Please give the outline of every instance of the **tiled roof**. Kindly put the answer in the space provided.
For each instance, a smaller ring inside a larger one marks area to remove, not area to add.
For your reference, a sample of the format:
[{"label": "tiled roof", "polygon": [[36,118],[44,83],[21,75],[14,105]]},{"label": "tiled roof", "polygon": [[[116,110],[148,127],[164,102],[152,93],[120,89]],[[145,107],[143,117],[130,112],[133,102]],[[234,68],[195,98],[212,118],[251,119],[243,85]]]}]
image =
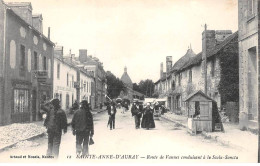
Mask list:
[{"label": "tiled roof", "polygon": [[196,56],[196,55],[191,48],[190,49],[189,48],[184,56],[183,56],[173,65],[172,70],[173,71],[179,70],[180,68],[188,62],[189,62],[189,60],[195,56]]}]

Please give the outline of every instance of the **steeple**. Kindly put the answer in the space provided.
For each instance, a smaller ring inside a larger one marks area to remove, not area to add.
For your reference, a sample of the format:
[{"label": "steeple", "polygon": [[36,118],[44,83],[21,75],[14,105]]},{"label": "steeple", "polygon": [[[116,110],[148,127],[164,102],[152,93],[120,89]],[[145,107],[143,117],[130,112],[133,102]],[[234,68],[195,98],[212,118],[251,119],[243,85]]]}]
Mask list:
[{"label": "steeple", "polygon": [[125,65],[124,69],[124,73],[127,73],[127,67]]}]

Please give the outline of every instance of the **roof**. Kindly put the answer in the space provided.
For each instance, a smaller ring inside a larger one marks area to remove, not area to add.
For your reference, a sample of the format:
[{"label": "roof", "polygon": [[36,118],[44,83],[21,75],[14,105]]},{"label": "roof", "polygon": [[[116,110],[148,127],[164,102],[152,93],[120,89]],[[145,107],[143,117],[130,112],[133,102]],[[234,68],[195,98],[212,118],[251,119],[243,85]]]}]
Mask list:
[{"label": "roof", "polygon": [[92,78],[94,78],[94,76],[92,75],[86,70],[82,68],[77,66],[78,64],[78,63],[72,60],[70,59],[72,58],[62,58],[62,59],[58,57],[55,56],[54,58],[61,61],[65,64],[75,69],[76,70],[78,70],[88,76]]},{"label": "roof", "polygon": [[191,48],[189,48],[184,56],[181,57],[173,66],[171,71],[178,70],[184,65],[192,58],[196,56],[196,55]]},{"label": "roof", "polygon": [[[163,77],[159,79],[159,80],[154,83],[155,84],[159,83],[161,81],[165,81],[166,80],[166,76],[163,76]],[[167,77],[168,80],[171,76],[171,75],[170,73]]]},{"label": "roof", "polygon": [[6,2],[7,5],[11,7],[25,7],[29,6],[31,10],[32,8],[31,2]]},{"label": "roof", "polygon": [[[221,42],[217,45],[216,45],[214,49],[209,52],[208,51],[207,58],[209,58],[217,54],[222,50],[229,44],[233,41],[231,40],[238,38],[238,31],[229,36],[223,41]],[[179,72],[196,65],[200,64],[202,60],[202,52],[200,52],[200,53],[196,55],[196,56],[191,59],[184,65],[178,70]]]},{"label": "roof", "polygon": [[[129,85],[132,85],[133,84],[130,77],[129,76],[127,72],[127,68],[125,67],[123,75],[121,77],[121,81],[126,84]],[[132,87],[133,86],[131,86],[131,87]]]},{"label": "roof", "polygon": [[[25,21],[24,19],[14,12],[15,11],[10,8],[7,8],[7,11],[9,11],[17,17],[25,24],[31,29],[38,34],[46,41],[50,44],[54,46],[55,44],[42,33],[40,32],[34,27]],[[11,5],[7,4],[6,3],[7,7]]]},{"label": "roof", "polygon": [[204,97],[209,100],[213,101],[213,99],[208,96],[200,90],[198,91],[196,91],[188,96],[184,101],[185,102],[189,101],[189,100],[198,94],[202,95]]}]

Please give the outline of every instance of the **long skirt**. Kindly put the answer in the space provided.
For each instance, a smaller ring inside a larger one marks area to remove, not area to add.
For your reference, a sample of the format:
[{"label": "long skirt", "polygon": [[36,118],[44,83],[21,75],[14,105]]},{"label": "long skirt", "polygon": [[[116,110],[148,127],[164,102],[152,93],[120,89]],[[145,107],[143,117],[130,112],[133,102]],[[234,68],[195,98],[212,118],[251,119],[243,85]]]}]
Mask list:
[{"label": "long skirt", "polygon": [[155,124],[153,116],[153,114],[151,113],[147,114],[144,114],[142,119],[141,126],[143,128],[150,129],[151,128],[155,128]]}]

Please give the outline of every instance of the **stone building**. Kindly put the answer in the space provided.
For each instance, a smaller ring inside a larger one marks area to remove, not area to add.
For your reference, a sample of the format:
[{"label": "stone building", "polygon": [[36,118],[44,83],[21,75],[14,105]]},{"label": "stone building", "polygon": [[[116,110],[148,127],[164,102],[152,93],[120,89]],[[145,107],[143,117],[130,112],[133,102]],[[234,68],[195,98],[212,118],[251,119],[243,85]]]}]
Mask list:
[{"label": "stone building", "polygon": [[240,116],[239,114],[240,122],[240,128],[242,129],[247,128],[245,129],[252,128],[257,128],[259,104],[259,22],[259,0],[238,0],[239,37],[239,79],[240,77],[239,84],[239,96],[240,96],[239,100]]},{"label": "stone building", "polygon": [[53,51],[54,43],[50,41],[50,32],[46,38],[42,31],[42,15],[32,15],[32,8],[31,3],[24,2],[14,3],[6,3],[0,0],[0,118],[0,125],[18,122],[34,121],[42,118],[40,117],[39,110],[40,102],[52,97],[53,84]]},{"label": "stone building", "polygon": [[[181,114],[186,114],[184,101],[188,95],[196,91],[201,90],[217,102],[220,110],[223,103],[232,102],[238,102],[238,34],[237,32],[233,34],[230,30],[207,30],[202,33],[202,52],[196,55],[190,47],[185,55],[181,58],[172,66],[171,70],[167,76],[164,76],[155,83],[155,89],[159,94],[160,99],[165,95],[167,98],[168,106],[173,112]],[[227,66],[223,61],[232,63]],[[228,90],[232,88],[232,92]],[[238,109],[234,110],[238,112]],[[220,87],[221,93],[219,90]],[[231,77],[224,77],[229,76]]]},{"label": "stone building", "polygon": [[[181,100],[185,99],[192,93],[196,91],[201,90],[210,97],[217,102],[218,108],[220,109],[228,102],[237,102],[233,105],[237,105],[238,99],[238,33],[233,33],[233,35],[231,31],[223,31],[207,30],[203,32],[202,47],[202,52],[196,55],[196,56],[189,60],[187,64],[183,66],[176,72],[177,78],[177,82],[181,83]],[[231,110],[227,110],[231,113],[230,111],[233,111],[231,115],[237,116],[235,121],[238,121],[238,114],[233,113],[235,111],[238,113],[238,107]],[[185,106],[183,102],[181,111],[185,114],[184,110]],[[227,67],[222,61],[231,62]]]}]

